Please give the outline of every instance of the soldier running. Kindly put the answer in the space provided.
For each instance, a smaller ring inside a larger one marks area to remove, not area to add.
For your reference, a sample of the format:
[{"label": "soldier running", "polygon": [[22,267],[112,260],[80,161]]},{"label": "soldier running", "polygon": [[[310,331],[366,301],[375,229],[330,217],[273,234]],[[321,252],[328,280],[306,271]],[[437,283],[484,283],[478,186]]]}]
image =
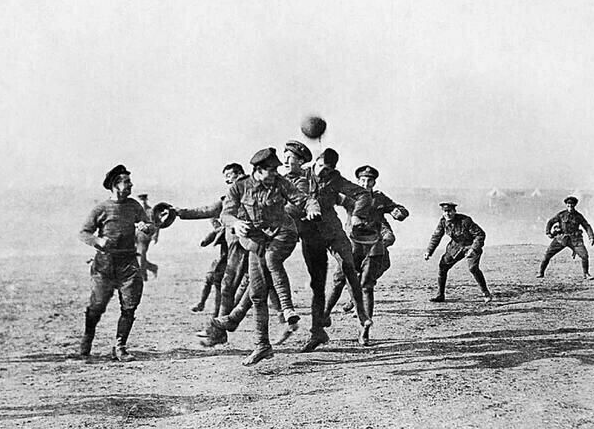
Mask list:
[{"label": "soldier running", "polygon": [[[376,238],[375,243],[362,243],[351,237],[355,266],[359,274],[363,295],[363,300],[368,317],[373,318],[374,302],[374,288],[379,278],[385,271],[390,264],[384,260],[387,251],[382,238],[382,230],[384,230],[385,214],[390,214],[396,221],[403,221],[408,217],[409,213],[405,207],[396,203],[383,193],[374,189],[379,172],[373,166],[365,165],[356,169],[355,174],[359,185],[368,191],[372,201],[369,210],[365,227],[369,230],[375,232]],[[333,287],[326,304],[325,317],[329,320],[331,312],[341,296],[346,280],[345,276],[339,265],[334,276]],[[347,197],[344,203],[349,215],[346,226],[349,226],[351,214],[354,207],[353,201]],[[365,331],[362,340],[363,345],[369,345],[369,332]]]},{"label": "soldier running", "polygon": [[122,361],[131,361],[135,357],[128,352],[126,346],[128,337],[135,319],[135,311],[140,302],[143,290],[143,280],[140,273],[135,244],[136,229],[148,235],[154,233],[155,229],[149,220],[144,209],[136,200],[129,198],[133,185],[130,179],[130,172],[122,165],[118,165],[108,172],[103,182],[103,187],[111,192],[111,197],[95,207],[85,221],[79,235],[81,241],[97,249],[91,268],[91,292],[90,301],[86,311],[85,330],[80,346],[80,355],[89,356],[97,325],[116,289],[118,293],[120,305],[120,315],[117,326],[116,342],[112,350],[112,358]]},{"label": "soldier running", "polygon": [[[214,285],[216,295],[215,297],[214,316],[217,317],[221,303],[221,285],[228,261],[229,247],[225,235],[225,230],[221,223],[219,218],[222,211],[224,195],[211,204],[191,209],[185,208],[174,208],[181,219],[210,219],[214,229],[205,240],[201,241],[201,246],[207,246],[209,241],[220,247],[219,255],[211,264],[210,269],[205,277],[204,284],[199,301],[191,310],[195,312],[202,311],[212,288]],[[229,187],[237,181],[247,177],[242,166],[237,163],[231,163],[224,166],[222,172],[225,182]]]},{"label": "soldier running", "polygon": [[318,157],[314,165],[306,170],[310,195],[317,199],[321,208],[321,220],[317,222],[307,222],[301,230],[303,255],[311,278],[310,285],[313,293],[311,306],[312,320],[311,335],[307,343],[302,347],[301,352],[311,352],[320,345],[328,342],[329,338],[324,328],[330,326],[330,320],[325,317],[325,287],[328,264],[328,250],[342,268],[351,289],[351,293],[354,298],[361,327],[357,340],[362,344],[373,322],[371,318],[366,314],[362,296],[361,287],[354,263],[351,244],[336,213],[334,206],[339,203],[339,194],[345,195],[354,201],[351,219],[352,226],[360,225],[367,214],[371,201],[369,194],[364,189],[342,177],[336,166],[339,157],[337,152],[328,147]]},{"label": "soldier running", "polygon": [[[256,348],[241,364],[248,366],[273,356],[272,347],[269,340],[268,321],[269,314],[267,301],[270,288],[275,288],[289,324],[297,324],[299,317],[293,307],[289,281],[283,262],[289,257],[296,245],[297,239],[297,231],[294,221],[285,211],[287,201],[299,207],[306,206],[307,218],[312,219],[320,215],[318,202],[299,190],[288,180],[278,175],[277,168],[281,163],[273,147],[257,151],[250,161],[254,168],[252,175],[246,179],[235,183],[230,189],[225,199],[221,218],[226,227],[233,228],[240,238],[242,246],[249,250],[249,274],[250,280],[249,293],[254,306],[256,326]],[[245,213],[245,220],[238,217],[240,209]]]}]

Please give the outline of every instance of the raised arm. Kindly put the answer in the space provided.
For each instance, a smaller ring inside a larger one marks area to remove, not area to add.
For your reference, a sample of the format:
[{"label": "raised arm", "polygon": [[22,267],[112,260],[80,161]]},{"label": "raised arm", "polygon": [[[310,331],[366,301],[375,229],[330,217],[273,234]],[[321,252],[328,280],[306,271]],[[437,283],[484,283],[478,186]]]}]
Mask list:
[{"label": "raised arm", "polygon": [[185,220],[190,219],[199,219],[218,218],[222,212],[223,206],[223,201],[220,199],[211,204],[197,207],[192,209],[184,208],[176,209],[177,214],[180,218]]}]

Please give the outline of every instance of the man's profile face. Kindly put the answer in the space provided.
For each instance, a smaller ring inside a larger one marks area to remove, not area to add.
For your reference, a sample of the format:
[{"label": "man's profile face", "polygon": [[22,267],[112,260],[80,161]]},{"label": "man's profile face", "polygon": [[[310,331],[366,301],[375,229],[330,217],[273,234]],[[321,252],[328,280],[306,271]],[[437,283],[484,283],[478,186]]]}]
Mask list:
[{"label": "man's profile face", "polygon": [[231,169],[227,170],[226,169],[223,173],[224,180],[226,184],[230,186],[231,185],[237,181],[237,180],[240,176],[240,174],[235,171]]},{"label": "man's profile face", "polygon": [[567,201],[566,206],[568,211],[571,212],[575,211],[576,204],[572,201],[568,202]]},{"label": "man's profile face", "polygon": [[133,185],[129,174],[120,174],[114,183],[112,187],[112,191],[116,193],[118,198],[126,198],[131,194]]},{"label": "man's profile face", "polygon": [[372,190],[375,185],[375,179],[371,177],[367,176],[360,176],[357,180],[357,184],[362,187],[368,190]]},{"label": "man's profile face", "polygon": [[446,207],[442,208],[442,213],[445,220],[449,221],[453,220],[454,217],[456,213],[456,209],[453,207]]},{"label": "man's profile face", "polygon": [[284,166],[289,173],[297,173],[301,171],[302,166],[304,162],[300,157],[296,156],[293,152],[289,151],[285,151],[284,154],[285,157]]}]

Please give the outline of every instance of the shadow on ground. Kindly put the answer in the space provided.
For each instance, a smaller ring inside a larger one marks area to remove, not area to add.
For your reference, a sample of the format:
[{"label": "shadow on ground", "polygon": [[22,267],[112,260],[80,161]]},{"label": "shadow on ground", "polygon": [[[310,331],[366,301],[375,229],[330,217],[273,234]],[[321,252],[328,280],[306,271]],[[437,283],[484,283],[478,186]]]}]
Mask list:
[{"label": "shadow on ground", "polygon": [[[298,373],[303,372],[324,371],[327,366],[353,365],[360,364],[367,366],[388,367],[393,365],[392,375],[410,375],[433,371],[469,369],[492,369],[517,367],[526,363],[543,359],[560,358],[571,358],[579,360],[583,364],[594,365],[594,335],[594,328],[562,328],[553,330],[526,329],[473,332],[453,336],[426,338],[412,341],[406,340],[389,339],[372,342],[372,346],[367,348],[354,347],[322,347],[316,351],[316,358],[293,363],[294,371]],[[341,357],[339,359],[325,358],[326,353]],[[366,355],[359,359],[358,354]],[[348,359],[349,354],[356,356]]]}]

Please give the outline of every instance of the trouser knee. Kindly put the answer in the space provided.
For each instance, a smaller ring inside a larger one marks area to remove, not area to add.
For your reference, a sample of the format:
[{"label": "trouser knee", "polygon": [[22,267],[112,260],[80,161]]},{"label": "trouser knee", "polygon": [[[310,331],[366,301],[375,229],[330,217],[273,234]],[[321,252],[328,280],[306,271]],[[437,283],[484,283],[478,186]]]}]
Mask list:
[{"label": "trouser knee", "polygon": [[136,308],[132,308],[134,309],[121,309],[120,314],[122,318],[130,319],[134,319]]},{"label": "trouser knee", "polygon": [[96,305],[89,305],[86,309],[85,314],[89,317],[94,317],[99,318],[104,314],[106,310],[106,306],[104,305],[98,305],[94,304]]}]

